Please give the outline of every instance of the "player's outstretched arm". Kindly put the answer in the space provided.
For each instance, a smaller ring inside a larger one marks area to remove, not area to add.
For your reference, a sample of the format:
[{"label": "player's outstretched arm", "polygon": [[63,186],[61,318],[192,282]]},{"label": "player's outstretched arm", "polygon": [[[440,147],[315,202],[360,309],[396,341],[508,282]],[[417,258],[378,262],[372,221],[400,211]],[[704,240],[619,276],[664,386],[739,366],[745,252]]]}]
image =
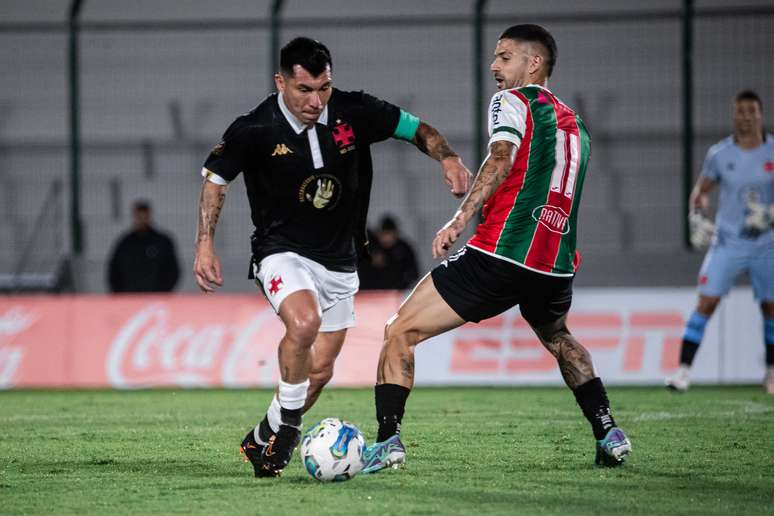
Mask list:
[{"label": "player's outstretched arm", "polygon": [[219,185],[204,179],[201,190],[199,204],[198,229],[197,229],[195,257],[193,272],[198,286],[204,292],[213,292],[216,286],[222,286],[221,267],[220,261],[215,251],[214,242],[215,229],[224,203],[227,189],[227,185]]},{"label": "player's outstretched arm", "polygon": [[506,141],[496,141],[491,144],[488,155],[482,164],[470,190],[452,219],[438,231],[432,245],[433,257],[438,258],[443,257],[464,230],[467,224],[475,215],[485,202],[503,182],[511,169],[516,150],[516,146],[512,142]]},{"label": "player's outstretched arm", "polygon": [[440,162],[444,173],[444,179],[450,189],[452,194],[458,197],[463,196],[468,190],[472,175],[460,158],[450,147],[444,136],[432,126],[424,122],[420,122],[412,142],[418,149],[432,158]]}]

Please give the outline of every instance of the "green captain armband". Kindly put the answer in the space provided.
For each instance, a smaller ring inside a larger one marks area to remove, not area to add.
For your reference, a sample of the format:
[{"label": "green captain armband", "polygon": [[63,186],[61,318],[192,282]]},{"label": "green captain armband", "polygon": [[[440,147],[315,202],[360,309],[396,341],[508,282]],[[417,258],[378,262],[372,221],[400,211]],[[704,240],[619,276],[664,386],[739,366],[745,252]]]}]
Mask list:
[{"label": "green captain armband", "polygon": [[401,109],[400,112],[400,117],[396,128],[393,134],[393,138],[409,141],[413,139],[420,123],[420,119],[412,114]]}]

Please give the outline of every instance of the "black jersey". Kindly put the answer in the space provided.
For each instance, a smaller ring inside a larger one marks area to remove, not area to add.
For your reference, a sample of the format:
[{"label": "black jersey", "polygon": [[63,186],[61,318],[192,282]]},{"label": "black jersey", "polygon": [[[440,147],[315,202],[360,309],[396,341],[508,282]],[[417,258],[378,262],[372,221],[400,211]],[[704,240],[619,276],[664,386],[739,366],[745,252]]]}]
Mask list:
[{"label": "black jersey", "polygon": [[215,147],[205,162],[206,168],[229,182],[243,172],[255,231],[252,237],[252,251],[255,262],[273,253],[292,251],[315,261],[334,271],[350,272],[356,269],[357,259],[367,243],[366,221],[372,178],[371,144],[392,137],[400,120],[401,108],[362,92],[346,92],[334,89],[327,105],[327,123],[315,123],[319,152],[315,161],[311,141],[305,128],[299,135],[280,109],[277,94],[273,94],[250,112],[237,118],[225,132],[222,142]]}]

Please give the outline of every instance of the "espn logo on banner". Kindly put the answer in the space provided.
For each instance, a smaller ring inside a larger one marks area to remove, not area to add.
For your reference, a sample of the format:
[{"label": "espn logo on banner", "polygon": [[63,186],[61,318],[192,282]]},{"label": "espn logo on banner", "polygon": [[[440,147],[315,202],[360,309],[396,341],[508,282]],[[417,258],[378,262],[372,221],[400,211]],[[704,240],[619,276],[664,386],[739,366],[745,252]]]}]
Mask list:
[{"label": "espn logo on banner", "polygon": [[[590,352],[595,360],[603,354],[613,356],[618,363],[616,368],[624,373],[644,372],[646,345],[659,349],[658,373],[666,373],[677,368],[680,344],[685,321],[682,313],[678,311],[635,311],[628,314],[613,312],[571,312],[568,318],[568,327],[577,340]],[[480,323],[463,327],[457,333],[453,345],[450,367],[451,374],[479,373],[495,373],[509,375],[550,372],[559,369],[555,359],[541,344],[528,324],[520,316],[510,317],[506,314]]]}]

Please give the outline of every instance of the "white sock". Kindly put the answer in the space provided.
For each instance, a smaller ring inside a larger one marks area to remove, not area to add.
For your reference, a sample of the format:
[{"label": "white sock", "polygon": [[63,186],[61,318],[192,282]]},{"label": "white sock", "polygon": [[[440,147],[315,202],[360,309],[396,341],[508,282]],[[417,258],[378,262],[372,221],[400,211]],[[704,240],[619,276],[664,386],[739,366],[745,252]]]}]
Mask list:
[{"label": "white sock", "polygon": [[298,384],[290,384],[280,380],[279,383],[278,396],[280,407],[290,410],[302,409],[306,400],[308,388],[310,384],[309,378],[305,381]]},{"label": "white sock", "polygon": [[[270,428],[274,433],[278,432],[281,421],[281,408],[276,394],[275,394],[266,413]],[[269,443],[264,442],[260,437],[260,423],[254,428],[254,437],[257,443],[265,445]]]},{"label": "white sock", "polygon": [[[278,395],[274,396],[270,405],[267,411],[267,417],[271,430],[275,433],[279,431],[279,428],[282,423],[281,408],[292,410],[301,409],[304,405],[306,399],[308,388],[310,383],[308,379],[300,384],[290,384],[280,380],[279,383]],[[261,444],[266,444],[261,441],[259,437],[259,424],[254,431],[254,435],[257,442]]]}]

